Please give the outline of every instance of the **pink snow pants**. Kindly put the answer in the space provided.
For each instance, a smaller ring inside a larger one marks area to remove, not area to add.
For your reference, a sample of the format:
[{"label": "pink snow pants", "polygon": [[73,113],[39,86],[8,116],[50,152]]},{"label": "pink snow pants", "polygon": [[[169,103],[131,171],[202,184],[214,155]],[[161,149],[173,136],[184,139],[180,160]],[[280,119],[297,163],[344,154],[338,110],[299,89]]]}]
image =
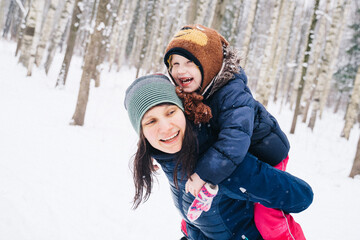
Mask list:
[{"label": "pink snow pants", "polygon": [[[276,209],[268,208],[256,202],[254,210],[254,220],[257,228],[260,233],[265,240],[304,240],[306,239],[304,235],[301,227],[293,218],[290,214],[285,214],[282,210]],[[285,171],[289,158],[288,156],[284,160],[274,167],[280,170]]]}]

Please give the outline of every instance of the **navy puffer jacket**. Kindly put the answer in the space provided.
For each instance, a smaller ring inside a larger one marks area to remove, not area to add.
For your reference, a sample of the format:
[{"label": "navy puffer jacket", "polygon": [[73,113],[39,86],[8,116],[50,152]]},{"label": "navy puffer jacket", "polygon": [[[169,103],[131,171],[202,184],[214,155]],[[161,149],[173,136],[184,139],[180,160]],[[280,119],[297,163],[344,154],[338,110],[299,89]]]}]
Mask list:
[{"label": "navy puffer jacket", "polygon": [[313,195],[310,185],[288,173],[278,170],[263,162],[256,160],[258,159],[250,154],[246,154],[243,160],[234,171],[232,175],[219,184],[219,191],[213,200],[210,210],[207,212],[203,212],[199,218],[193,222],[189,222],[186,215],[189,207],[195,198],[189,193],[185,193],[185,188],[186,178],[181,179],[181,171],[178,175],[178,182],[179,188],[175,187],[173,177],[176,155],[164,153],[154,149],[152,155],[161,166],[167,177],[170,184],[173,200],[182,217],[187,223],[187,227],[188,239],[195,240],[227,240],[232,239],[236,240],[245,239],[253,240],[262,239],[254,223],[254,203],[258,202],[270,208],[279,208],[287,212],[299,212],[307,208],[311,203],[313,199]]},{"label": "navy puffer jacket", "polygon": [[[203,124],[194,128],[197,130],[200,142],[209,142],[209,136],[218,138],[198,162],[196,172],[204,181],[218,184],[231,174],[235,169],[243,160],[248,151],[262,161],[274,166],[287,157],[290,147],[288,139],[281,129],[277,121],[265,108],[265,107],[254,99],[247,85],[247,78],[244,71],[240,67],[240,72],[236,74],[228,74],[225,66],[224,72],[220,73],[213,86],[208,89],[204,95],[205,99],[203,102],[211,108],[213,116],[208,124]],[[234,76],[230,79],[226,79],[230,76]],[[230,66],[231,62],[226,64]],[[221,87],[218,86],[220,82]]]}]

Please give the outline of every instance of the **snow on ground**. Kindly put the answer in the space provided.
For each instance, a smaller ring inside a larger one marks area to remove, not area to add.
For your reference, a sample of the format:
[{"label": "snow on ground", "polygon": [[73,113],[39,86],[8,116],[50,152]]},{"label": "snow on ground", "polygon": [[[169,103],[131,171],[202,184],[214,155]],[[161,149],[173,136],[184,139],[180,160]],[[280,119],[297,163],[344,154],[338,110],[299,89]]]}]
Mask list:
[{"label": "snow on ground", "polygon": [[[14,56],[16,44],[0,40],[0,225],[0,240],[74,240],[147,239],[158,240],[179,239],[181,235],[179,228],[180,218],[172,204],[168,185],[164,175],[160,173],[152,195],[149,200],[135,211],[130,208],[134,191],[131,173],[129,169],[129,161],[136,148],[137,137],[132,128],[123,105],[124,93],[126,88],[135,77],[135,70],[124,67],[120,72],[111,72],[103,71],[99,88],[91,87],[84,127],[68,125],[75,109],[81,74],[81,59],[74,57],[65,89],[54,88],[62,58],[59,53],[48,76],[46,76],[43,69],[34,69],[32,77],[26,77],[26,70],[19,64]],[[313,132],[299,121],[295,135],[288,134],[291,144],[290,161],[288,167],[289,172],[307,181],[313,188],[315,195],[314,201],[308,210],[293,216],[302,226],[308,240],[323,240],[339,239],[356,240],[360,239],[358,228],[360,224],[360,178],[352,179],[348,177],[355,154],[357,141],[360,133],[358,124],[354,128],[348,141],[339,137],[343,124],[342,116],[325,111],[322,119],[317,122]],[[276,117],[285,132],[289,132],[292,114],[286,107],[279,114],[279,105],[270,104],[269,109]]]}]

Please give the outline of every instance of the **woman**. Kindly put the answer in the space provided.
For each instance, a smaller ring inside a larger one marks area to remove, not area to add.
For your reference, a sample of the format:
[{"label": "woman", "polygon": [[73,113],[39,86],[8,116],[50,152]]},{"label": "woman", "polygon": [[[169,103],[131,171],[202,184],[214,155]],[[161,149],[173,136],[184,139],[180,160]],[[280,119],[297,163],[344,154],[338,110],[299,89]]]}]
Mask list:
[{"label": "woman", "polygon": [[200,240],[205,239],[262,239],[254,223],[254,203],[258,202],[267,207],[281,209],[287,213],[304,211],[311,203],[314,196],[309,185],[288,173],[278,170],[248,154],[231,175],[219,184],[219,190],[214,198],[209,211],[205,212],[194,222],[190,222],[187,217],[187,211],[194,200],[193,196],[185,191],[186,180],[191,176],[195,168],[197,158],[217,139],[210,131],[206,137],[196,138],[190,124],[185,117],[182,104],[175,92],[175,88],[165,75],[149,75],[135,80],[126,91],[125,104],[131,122],[139,137],[138,149],[134,161],[134,177],[135,187],[134,208],[137,208],[140,203],[147,200],[151,193],[153,174],[155,170],[152,158],[156,159],[161,166],[169,181],[175,205],[186,222],[184,233],[188,239]]}]

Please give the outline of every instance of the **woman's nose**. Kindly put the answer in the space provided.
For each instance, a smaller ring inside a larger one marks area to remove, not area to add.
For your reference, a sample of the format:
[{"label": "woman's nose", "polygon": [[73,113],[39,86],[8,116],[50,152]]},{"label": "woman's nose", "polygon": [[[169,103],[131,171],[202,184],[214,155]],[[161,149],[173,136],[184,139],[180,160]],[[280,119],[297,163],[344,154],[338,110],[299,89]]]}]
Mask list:
[{"label": "woman's nose", "polygon": [[159,131],[160,133],[167,132],[170,128],[171,130],[172,125],[170,121],[171,120],[165,119],[164,119],[160,121],[159,127]]}]

